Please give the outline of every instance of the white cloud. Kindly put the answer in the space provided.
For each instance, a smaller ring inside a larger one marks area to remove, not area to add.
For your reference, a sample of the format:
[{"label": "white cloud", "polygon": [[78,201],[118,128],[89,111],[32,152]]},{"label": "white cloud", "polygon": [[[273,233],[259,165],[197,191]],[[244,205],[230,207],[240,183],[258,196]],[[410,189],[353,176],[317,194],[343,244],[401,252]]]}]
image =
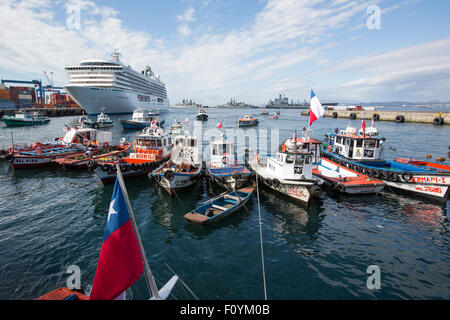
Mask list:
[{"label": "white cloud", "polygon": [[189,7],[183,15],[177,15],[177,20],[179,21],[188,22],[192,22],[196,20],[195,16],[194,18],[195,10],[193,7]]}]

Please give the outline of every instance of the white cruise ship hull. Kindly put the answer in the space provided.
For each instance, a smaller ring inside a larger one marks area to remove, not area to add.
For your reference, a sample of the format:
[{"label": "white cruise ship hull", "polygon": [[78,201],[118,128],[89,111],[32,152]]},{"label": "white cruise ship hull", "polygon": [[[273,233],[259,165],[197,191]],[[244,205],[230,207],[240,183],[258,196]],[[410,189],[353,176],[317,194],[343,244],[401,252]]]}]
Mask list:
[{"label": "white cruise ship hull", "polygon": [[159,111],[163,111],[167,109],[169,105],[168,99],[162,99],[152,95],[119,89],[67,85],[65,89],[72,99],[86,111],[88,115],[96,115],[103,112],[109,115],[114,114],[124,114],[133,113],[134,110],[140,108],[151,109],[155,109]]}]

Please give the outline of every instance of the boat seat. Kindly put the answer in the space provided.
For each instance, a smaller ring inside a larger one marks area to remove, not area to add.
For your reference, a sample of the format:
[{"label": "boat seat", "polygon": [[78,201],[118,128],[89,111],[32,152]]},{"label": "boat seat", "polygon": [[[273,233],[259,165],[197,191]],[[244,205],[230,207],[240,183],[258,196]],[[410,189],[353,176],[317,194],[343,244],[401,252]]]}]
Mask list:
[{"label": "boat seat", "polygon": [[217,209],[223,211],[227,210],[227,208],[213,204],[212,207],[212,208]]},{"label": "boat seat", "polygon": [[234,200],[239,202],[240,201],[238,197],[230,195],[226,194],[228,195],[224,195],[224,198],[226,198]]}]

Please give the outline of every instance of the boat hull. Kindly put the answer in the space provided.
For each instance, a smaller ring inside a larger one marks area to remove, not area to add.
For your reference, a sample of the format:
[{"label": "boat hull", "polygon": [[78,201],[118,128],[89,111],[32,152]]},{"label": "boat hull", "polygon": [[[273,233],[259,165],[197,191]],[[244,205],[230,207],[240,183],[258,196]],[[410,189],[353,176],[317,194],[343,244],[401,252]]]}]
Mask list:
[{"label": "boat hull", "polygon": [[[97,115],[101,113],[114,114],[128,114],[139,108],[151,109],[155,109],[160,111],[167,110],[169,104],[169,100],[154,96],[149,94],[131,91],[127,91],[119,89],[69,85],[64,87],[72,99],[82,107],[86,111],[88,115]],[[142,96],[150,97],[148,99],[138,99]]]},{"label": "boat hull", "polygon": [[356,171],[381,180],[386,183],[388,190],[396,189],[412,195],[416,195],[434,202],[444,203],[448,200],[450,183],[450,172],[437,172],[436,170],[424,169],[402,163],[385,161],[369,162],[356,162],[322,150],[322,154],[327,158],[340,164],[351,168]]},{"label": "boat hull", "polygon": [[249,185],[251,173],[244,165],[240,165],[235,167],[231,167],[216,169],[218,168],[212,168],[207,165],[206,168],[206,175],[209,181],[229,191],[237,190]]},{"label": "boat hull", "polygon": [[7,119],[3,118],[2,120],[5,124],[7,127],[26,126],[42,125],[46,124],[50,122],[50,119],[41,120],[33,121],[25,121],[21,120]]},{"label": "boat hull", "polygon": [[352,195],[363,194],[374,194],[380,192],[386,185],[382,180],[374,179],[331,161],[324,158],[321,158],[317,168],[313,169],[313,174],[325,181],[325,185],[336,191]]},{"label": "boat hull", "polygon": [[202,165],[200,165],[195,172],[189,172],[191,173],[183,172],[173,172],[173,176],[171,178],[163,172],[160,172],[158,169],[150,175],[158,182],[158,184],[162,187],[172,196],[176,195],[177,192],[188,188],[195,184],[201,179],[202,175],[203,169]]},{"label": "boat hull", "polygon": [[[141,130],[146,128],[147,127],[151,126],[151,122],[139,122],[128,120],[120,120],[121,122],[121,124],[124,130]],[[155,123],[159,127],[161,127],[163,125],[164,121],[163,121]]]}]

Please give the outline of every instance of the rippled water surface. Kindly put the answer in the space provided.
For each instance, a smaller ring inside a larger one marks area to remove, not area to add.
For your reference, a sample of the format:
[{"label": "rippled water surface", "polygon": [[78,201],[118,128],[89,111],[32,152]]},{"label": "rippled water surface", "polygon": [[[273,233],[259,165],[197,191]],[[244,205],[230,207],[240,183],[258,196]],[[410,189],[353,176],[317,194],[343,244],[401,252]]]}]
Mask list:
[{"label": "rippled water surface", "polygon": [[[307,209],[262,189],[260,194],[267,291],[269,299],[448,299],[450,290],[448,201],[443,207],[414,198],[385,192],[378,195],[354,197],[325,193]],[[46,169],[13,171],[6,162],[0,162],[0,299],[33,299],[66,283],[68,265],[80,266],[82,287],[88,287],[93,281],[113,186],[103,186],[95,173]],[[144,177],[126,181],[129,195],[150,265],[159,285],[166,282],[172,275],[166,264],[175,271],[200,299],[264,299],[261,265],[257,197],[253,197],[248,204],[249,214],[242,210],[228,218],[206,227],[191,226],[182,215],[209,198],[222,192],[204,182],[172,198]],[[384,158],[411,157],[422,159],[429,153],[434,157],[447,156],[450,133],[450,126],[400,124],[381,122],[378,129],[386,139]],[[281,140],[292,135],[294,128],[299,130],[307,124],[307,117],[300,117],[300,110],[282,110],[280,119],[274,121],[260,115],[260,128],[237,131],[239,148],[250,141],[244,135],[277,136]],[[61,135],[64,125],[76,121],[76,117],[53,118],[49,125],[30,128],[0,128],[0,149],[9,146],[12,132],[15,143],[52,140]],[[202,129],[213,128],[222,120],[225,130],[237,129],[236,119],[250,110],[207,109],[209,119]],[[314,123],[312,136],[321,139],[325,133],[351,124],[359,128],[362,121],[326,118]],[[161,117],[166,121],[166,127],[176,119],[182,121],[188,116],[192,128],[197,109],[171,109]],[[369,290],[366,286],[369,265],[379,265],[381,272],[381,290]],[[133,299],[147,299],[149,295],[143,275],[128,292]],[[135,134],[122,132],[118,116],[114,116],[115,127],[111,129],[115,140]],[[178,284],[171,299],[191,298]],[[204,130],[203,145],[207,146],[211,130]],[[269,144],[269,150],[276,150],[277,141]]]}]

